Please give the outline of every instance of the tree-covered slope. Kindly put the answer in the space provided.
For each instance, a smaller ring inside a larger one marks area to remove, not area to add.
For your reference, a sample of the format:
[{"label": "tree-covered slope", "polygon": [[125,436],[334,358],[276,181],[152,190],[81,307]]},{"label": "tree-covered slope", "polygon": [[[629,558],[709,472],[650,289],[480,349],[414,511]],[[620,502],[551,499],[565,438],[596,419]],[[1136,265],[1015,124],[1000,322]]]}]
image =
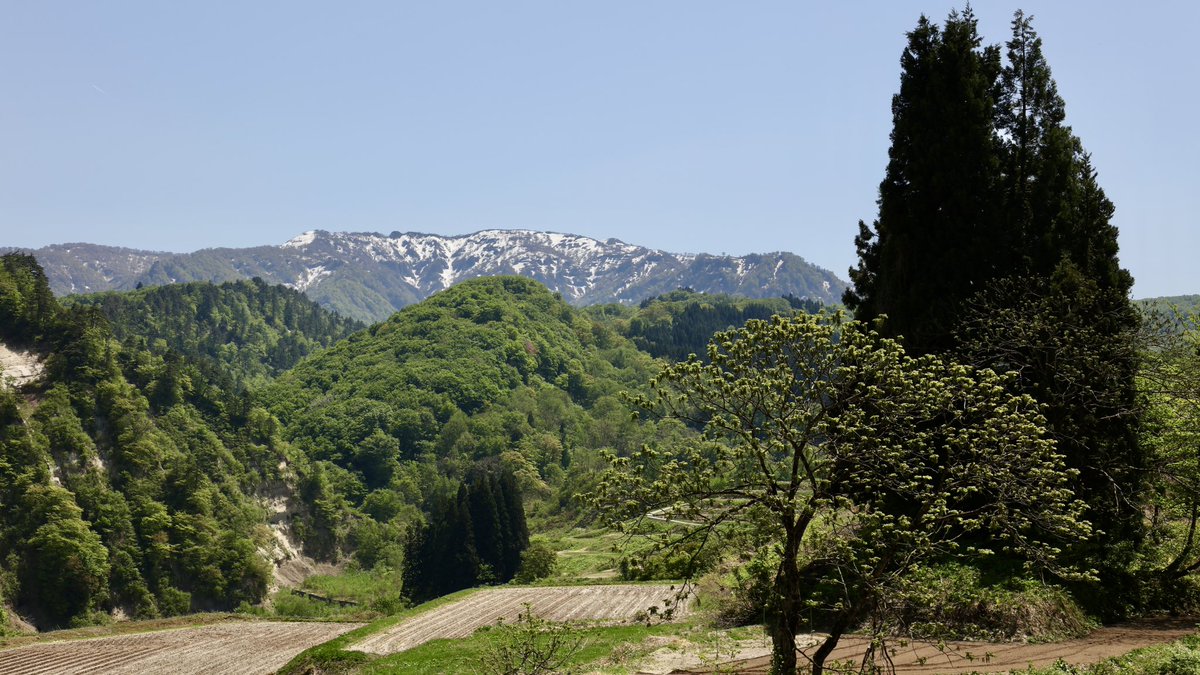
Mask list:
[{"label": "tree-covered slope", "polygon": [[268,539],[264,511],[251,495],[258,486],[281,479],[287,451],[272,435],[269,416],[205,376],[202,370],[184,359],[166,360],[152,352],[124,346],[115,339],[95,307],[61,308],[51,295],[45,275],[32,257],[16,254],[0,257],[0,317],[4,343],[25,345],[45,359],[45,375],[21,391],[0,388],[0,596],[45,628],[90,621],[117,610],[139,618],[204,609],[229,608],[263,598],[271,572],[257,549]]},{"label": "tree-covered slope", "polygon": [[704,357],[710,338],[717,332],[742,326],[751,319],[765,320],[775,315],[791,316],[798,312],[816,313],[824,306],[819,302],[790,295],[781,298],[755,299],[719,294],[698,293],[690,289],[679,289],[641,302],[637,307],[606,305],[590,307],[585,310],[588,316],[607,322],[618,332],[631,340],[636,347],[654,356],[676,361],[685,360],[691,353]]},{"label": "tree-covered slope", "polygon": [[1140,299],[1133,302],[1142,312],[1160,312],[1179,313],[1184,315],[1196,313],[1200,308],[1200,295],[1180,295],[1176,296],[1166,296]]},{"label": "tree-covered slope", "polygon": [[[561,435],[584,434],[581,412],[612,404],[620,391],[646,382],[653,361],[627,341],[591,321],[535,281],[514,277],[500,277],[468,281],[408,308],[298,365],[264,390],[263,397],[285,427],[288,437],[319,459],[328,459],[358,470],[366,484],[387,482],[370,462],[355,462],[365,440],[378,430],[396,442],[400,458],[413,458],[432,452],[440,458],[493,456],[517,446],[531,432],[550,434],[556,442]],[[497,428],[470,432],[459,423],[486,419]]]},{"label": "tree-covered slope", "polygon": [[323,535],[310,541],[311,551],[323,555],[342,548],[358,548],[360,561],[370,565],[386,549],[413,523],[412,506],[453,498],[461,482],[481,464],[497,463],[515,473],[524,495],[551,497],[560,489],[569,496],[577,460],[596,459],[592,451],[604,447],[627,450],[654,439],[655,425],[635,423],[618,393],[645,385],[655,364],[652,359],[602,323],[593,322],[536,282],[512,276],[465,281],[309,358],[262,390],[261,399],[283,425],[284,435],[313,461],[324,481],[308,488],[316,503],[325,504],[321,522],[313,524]]},{"label": "tree-covered slope", "polygon": [[299,292],[283,286],[272,286],[256,278],[217,285],[206,282],[167,285],[124,292],[111,292],[71,297],[71,303],[97,307],[108,320],[115,337],[123,342],[132,341],[161,355],[169,349],[185,357],[206,362],[238,381],[276,376],[315,350],[327,347],[364,327],[362,323],[341,317],[315,303]]}]

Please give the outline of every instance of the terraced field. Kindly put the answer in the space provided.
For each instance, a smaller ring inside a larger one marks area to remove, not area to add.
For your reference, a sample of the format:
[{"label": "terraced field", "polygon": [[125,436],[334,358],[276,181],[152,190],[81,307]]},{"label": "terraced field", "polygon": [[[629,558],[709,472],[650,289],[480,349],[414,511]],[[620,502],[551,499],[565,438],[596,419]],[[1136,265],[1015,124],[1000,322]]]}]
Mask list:
[{"label": "terraced field", "polygon": [[266,675],[275,671],[302,650],[331,639],[362,625],[345,623],[238,622],[101,638],[37,644],[0,651],[0,675],[137,675],[145,673],[160,673],[166,675],[218,674],[241,675]]},{"label": "terraced field", "polygon": [[[652,607],[662,610],[667,599],[673,599],[676,591],[666,585],[603,585],[572,587],[504,588],[483,590],[410,619],[387,631],[372,635],[349,649],[383,655],[398,653],[432,640],[467,637],[482,626],[494,624],[501,618],[511,622],[528,604],[535,616],[554,621],[596,620],[628,620]],[[690,608],[691,597],[684,600],[674,614],[675,618],[682,618]]]}]

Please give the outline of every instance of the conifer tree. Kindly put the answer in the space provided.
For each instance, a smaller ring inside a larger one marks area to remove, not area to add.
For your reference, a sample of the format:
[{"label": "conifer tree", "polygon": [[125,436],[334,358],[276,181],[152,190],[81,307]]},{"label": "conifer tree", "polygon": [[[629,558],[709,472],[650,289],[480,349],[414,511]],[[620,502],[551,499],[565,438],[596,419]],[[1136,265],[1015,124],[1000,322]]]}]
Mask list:
[{"label": "conifer tree", "polygon": [[901,58],[901,88],[892,100],[893,126],[887,171],[879,189],[879,215],[872,229],[862,223],[855,242],[861,262],[849,273],[854,286],[843,299],[861,321],[888,315],[883,334],[903,337],[907,352],[919,354],[943,351],[952,345],[951,335],[958,306],[1008,263],[1002,256],[1009,249],[996,241],[1004,233],[997,227],[998,159],[993,128],[995,83],[1000,71],[999,51],[994,47],[982,47],[973,12],[951,13],[942,29],[922,16]]},{"label": "conifer tree", "polygon": [[[893,100],[894,127],[887,175],[880,186],[879,217],[872,229],[860,223],[858,268],[850,270],[854,287],[844,298],[860,320],[887,315],[883,332],[902,338],[908,352],[951,352],[977,366],[1018,372],[1014,387],[1046,404],[1049,428],[1070,465],[1080,472],[1074,488],[1092,507],[1087,517],[1101,532],[1084,554],[1111,579],[1123,564],[1114,558],[1114,542],[1137,540],[1140,530],[1139,492],[1143,460],[1137,442],[1134,396],[1136,312],[1127,299],[1133,280],[1120,266],[1112,206],[1099,185],[1088,154],[1066,123],[1065,108],[1029,16],[1016,12],[1002,70],[994,48],[980,48],[970,11],[950,16],[942,32],[922,17],[903,56],[900,93]],[[962,143],[983,134],[990,142]],[[960,67],[974,57],[980,68]],[[970,114],[988,110],[986,119]]]}]

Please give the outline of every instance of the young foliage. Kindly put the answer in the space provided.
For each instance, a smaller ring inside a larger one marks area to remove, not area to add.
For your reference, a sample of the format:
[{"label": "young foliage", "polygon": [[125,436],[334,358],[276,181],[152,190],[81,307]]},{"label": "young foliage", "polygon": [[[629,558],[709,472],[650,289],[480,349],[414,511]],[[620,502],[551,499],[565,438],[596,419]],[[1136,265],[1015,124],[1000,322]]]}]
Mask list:
[{"label": "young foliage", "polygon": [[1036,401],[1008,393],[1006,378],[987,370],[976,371],[933,356],[910,358],[899,345],[856,323],[824,315],[749,322],[745,328],[717,334],[709,345],[707,363],[696,358],[664,368],[652,381],[653,394],[633,397],[639,406],[652,414],[680,418],[704,428],[705,439],[662,451],[646,447],[625,457],[614,457],[593,499],[613,523],[655,535],[661,547],[703,549],[740,530],[751,530],[773,550],[777,564],[766,614],[774,646],[773,672],[790,674],[796,670],[796,636],[805,618],[813,616],[831,636],[814,655],[813,672],[817,674],[842,633],[887,608],[883,601],[915,566],[931,561],[1001,552],[1024,559],[1031,566],[1055,568],[1060,546],[1087,536],[1089,529],[1067,485],[1070,475],[1044,433]]},{"label": "young foliage", "polygon": [[[1150,496],[1152,564],[1163,590],[1176,587],[1182,577],[1200,571],[1200,457],[1197,449],[1200,445],[1200,317],[1194,313],[1158,312],[1147,323],[1154,328],[1142,332],[1143,361],[1138,380],[1143,412],[1142,441],[1148,451],[1148,467],[1152,477]],[[1164,604],[1170,606],[1183,599],[1163,597]]]},{"label": "young foliage", "polygon": [[480,662],[480,672],[497,675],[537,675],[568,674],[573,671],[568,667],[573,657],[584,647],[584,637],[570,626],[551,622],[534,615],[530,605],[526,604],[524,609],[512,624],[504,624],[502,620],[491,630],[492,636]]}]

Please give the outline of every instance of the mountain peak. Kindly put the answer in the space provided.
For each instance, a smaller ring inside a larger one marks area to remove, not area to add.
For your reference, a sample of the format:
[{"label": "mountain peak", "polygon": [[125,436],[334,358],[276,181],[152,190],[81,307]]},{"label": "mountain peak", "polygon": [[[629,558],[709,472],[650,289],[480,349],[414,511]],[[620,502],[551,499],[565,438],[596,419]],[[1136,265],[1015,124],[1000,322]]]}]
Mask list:
[{"label": "mountain peak", "polygon": [[533,278],[577,306],[608,302],[632,303],[686,286],[704,292],[768,298],[788,294],[836,304],[846,284],[831,273],[787,252],[737,256],[675,253],[629,244],[614,238],[603,241],[576,234],[519,229],[486,229],[454,236],[394,231],[390,233],[306,231],[279,245],[242,249],[208,249],[187,254],[164,254],[89,246],[47,247],[36,252],[56,293],[87,292],[190,281],[222,281],[255,277],[301,290],[314,300],[345,315],[368,321],[379,321],[399,309],[464,280],[487,276],[512,275]]}]

